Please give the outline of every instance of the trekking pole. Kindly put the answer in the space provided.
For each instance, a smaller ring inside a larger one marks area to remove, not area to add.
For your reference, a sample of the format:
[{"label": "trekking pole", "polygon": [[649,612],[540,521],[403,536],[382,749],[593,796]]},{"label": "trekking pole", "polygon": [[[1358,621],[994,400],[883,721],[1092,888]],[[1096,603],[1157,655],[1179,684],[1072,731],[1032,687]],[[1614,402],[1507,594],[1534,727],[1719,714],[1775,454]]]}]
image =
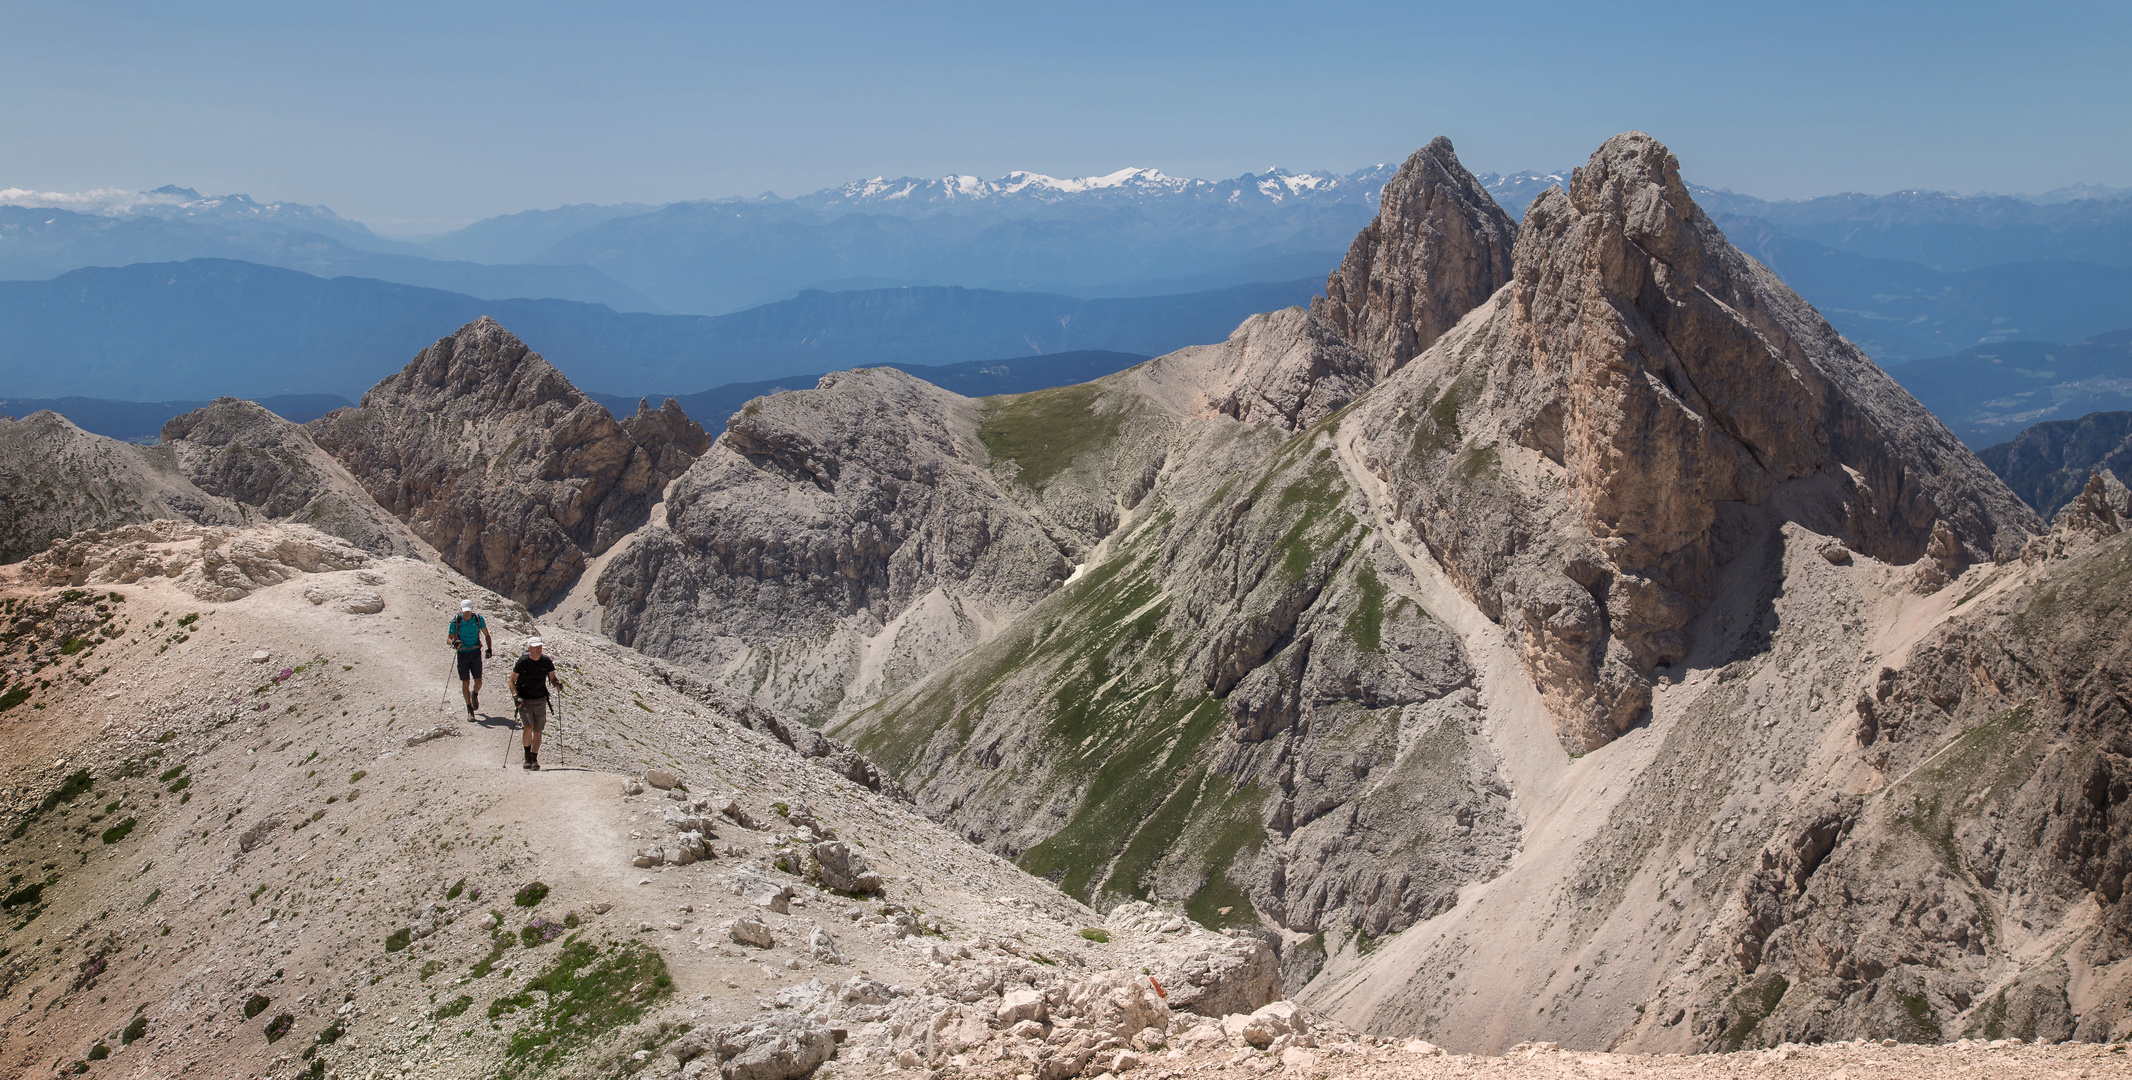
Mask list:
[{"label": "trekking pole", "polygon": [[457,675],[456,654],[452,660],[452,666],[448,671],[447,680],[443,692],[440,696],[440,711],[448,709],[449,690]]},{"label": "trekking pole", "polygon": [[[559,732],[560,724],[560,713],[559,694],[552,694],[550,700],[550,705],[554,712],[555,725]],[[549,748],[544,745],[544,749]]]},{"label": "trekking pole", "polygon": [[[510,751],[513,739],[509,736],[517,731],[517,724],[507,725],[507,738],[501,767],[507,770],[510,762]],[[517,703],[518,699],[514,697],[514,703],[513,720],[522,723],[522,713]]]}]

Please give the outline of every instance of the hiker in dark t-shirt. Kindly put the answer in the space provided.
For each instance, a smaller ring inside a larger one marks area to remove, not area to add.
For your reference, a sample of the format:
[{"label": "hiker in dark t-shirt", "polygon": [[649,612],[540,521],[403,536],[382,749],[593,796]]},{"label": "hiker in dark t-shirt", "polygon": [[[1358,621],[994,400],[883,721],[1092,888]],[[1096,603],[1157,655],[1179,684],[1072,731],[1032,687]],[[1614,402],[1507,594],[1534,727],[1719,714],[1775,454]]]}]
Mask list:
[{"label": "hiker in dark t-shirt", "polygon": [[447,631],[448,641],[456,651],[456,670],[462,686],[462,694],[469,717],[475,716],[479,703],[478,695],[482,685],[483,644],[487,644],[487,654],[493,657],[493,643],[484,619],[474,611],[472,600],[462,600],[459,613],[451,622]]},{"label": "hiker in dark t-shirt", "polygon": [[514,665],[510,678],[510,685],[523,726],[524,770],[539,770],[538,753],[546,720],[550,685],[560,690],[562,685],[555,673],[555,664],[544,655],[543,643],[538,637],[526,639],[526,653]]}]

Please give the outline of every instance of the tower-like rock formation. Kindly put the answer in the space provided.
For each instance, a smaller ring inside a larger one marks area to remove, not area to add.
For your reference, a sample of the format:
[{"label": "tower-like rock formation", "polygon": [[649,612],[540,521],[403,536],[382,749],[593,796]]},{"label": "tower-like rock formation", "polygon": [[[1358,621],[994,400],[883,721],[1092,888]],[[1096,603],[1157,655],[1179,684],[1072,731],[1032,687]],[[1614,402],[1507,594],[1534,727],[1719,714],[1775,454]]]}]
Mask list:
[{"label": "tower-like rock formation", "polygon": [[1649,705],[1651,679],[1690,657],[1689,622],[1711,604],[1736,531],[1765,509],[1890,563],[1929,562],[1915,573],[1928,588],[1975,560],[2008,557],[2040,523],[1947,429],[1765,268],[1735,249],[1688,195],[1671,152],[1646,134],[1631,132],[1608,140],[1570,182],[1535,199],[1516,240],[1514,281],[1392,379],[1361,416],[1368,463],[1393,489],[1402,516],[1479,607],[1517,633],[1526,667],[1547,696],[1566,744],[1589,750],[1633,725]]},{"label": "tower-like rock formation", "polygon": [[1410,157],[1382,191],[1378,216],[1356,237],[1342,265],[1328,277],[1326,295],[1314,301],[1311,310],[1372,359],[1378,379],[1415,357],[1509,279],[1517,226],[1458,160],[1449,139],[1440,135]]}]

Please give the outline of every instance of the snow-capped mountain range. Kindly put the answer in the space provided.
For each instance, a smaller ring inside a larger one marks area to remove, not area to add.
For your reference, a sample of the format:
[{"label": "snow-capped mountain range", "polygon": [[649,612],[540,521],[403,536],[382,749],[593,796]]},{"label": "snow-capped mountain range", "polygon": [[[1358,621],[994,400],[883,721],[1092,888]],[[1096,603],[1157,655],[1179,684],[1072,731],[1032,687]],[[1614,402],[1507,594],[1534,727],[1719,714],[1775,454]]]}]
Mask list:
[{"label": "snow-capped mountain range", "polygon": [[116,188],[102,188],[79,192],[37,191],[14,187],[0,189],[0,206],[55,209],[105,218],[150,218],[168,221],[198,221],[228,228],[264,227],[279,230],[298,230],[326,234],[371,250],[391,250],[404,246],[377,236],[362,224],[342,217],[327,207],[280,201],[261,203],[244,194],[204,195],[190,188],[167,185],[148,191],[132,191]]},{"label": "snow-capped mountain range", "polygon": [[1146,201],[1183,199],[1191,202],[1238,203],[1250,200],[1278,203],[1295,200],[1374,202],[1381,185],[1397,170],[1394,164],[1378,164],[1346,174],[1323,171],[1296,173],[1278,168],[1225,180],[1174,177],[1154,168],[1130,167],[1097,176],[1062,178],[1026,171],[1013,171],[993,181],[962,173],[935,178],[874,177],[784,200],[818,210],[864,210],[890,213],[1004,203],[1043,205],[1074,201]]}]

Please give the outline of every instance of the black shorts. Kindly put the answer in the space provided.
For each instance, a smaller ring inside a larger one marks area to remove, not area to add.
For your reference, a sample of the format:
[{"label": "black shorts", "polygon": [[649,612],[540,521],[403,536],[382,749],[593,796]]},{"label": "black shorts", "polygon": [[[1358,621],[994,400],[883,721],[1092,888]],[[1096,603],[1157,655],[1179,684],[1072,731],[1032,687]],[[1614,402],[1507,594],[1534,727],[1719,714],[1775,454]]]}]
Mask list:
[{"label": "black shorts", "polygon": [[463,681],[470,679],[481,679],[483,675],[481,651],[477,649],[457,651],[457,667],[458,677]]}]

